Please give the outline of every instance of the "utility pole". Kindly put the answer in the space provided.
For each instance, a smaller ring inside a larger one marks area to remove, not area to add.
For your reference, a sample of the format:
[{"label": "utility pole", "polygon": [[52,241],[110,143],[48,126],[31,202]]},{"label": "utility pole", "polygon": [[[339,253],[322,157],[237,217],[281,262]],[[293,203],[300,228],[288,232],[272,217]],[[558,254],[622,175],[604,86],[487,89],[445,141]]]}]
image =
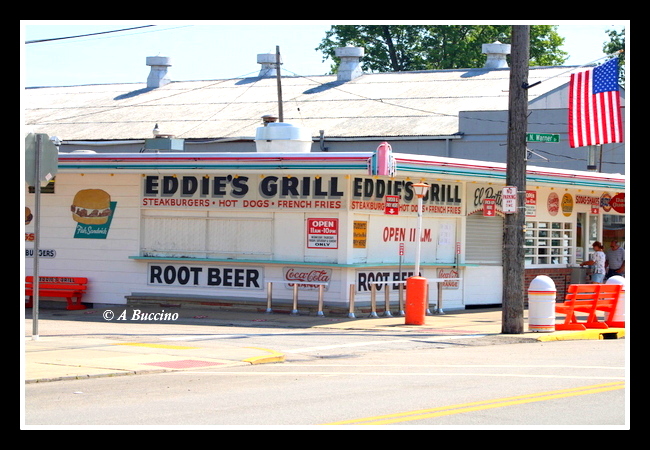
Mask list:
[{"label": "utility pole", "polygon": [[517,187],[517,208],[515,213],[505,215],[504,229],[503,291],[502,334],[520,334],[524,332],[524,247],[526,172],[526,139],[527,123],[529,48],[529,25],[512,26],[512,43],[509,96],[506,185]]}]

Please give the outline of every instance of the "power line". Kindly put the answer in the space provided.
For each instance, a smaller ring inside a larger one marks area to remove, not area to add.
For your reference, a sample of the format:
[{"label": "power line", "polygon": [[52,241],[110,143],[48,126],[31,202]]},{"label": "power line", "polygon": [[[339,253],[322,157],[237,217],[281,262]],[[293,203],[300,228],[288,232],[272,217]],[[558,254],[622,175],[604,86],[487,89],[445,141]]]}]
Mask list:
[{"label": "power line", "polygon": [[63,37],[55,38],[50,38],[37,40],[33,40],[25,41],[25,44],[29,44],[36,43],[46,42],[58,40],[71,39],[90,36],[127,31],[143,28],[152,27],[156,25],[145,25],[147,26],[142,26],[123,29],[117,30],[100,32],[81,35]]}]

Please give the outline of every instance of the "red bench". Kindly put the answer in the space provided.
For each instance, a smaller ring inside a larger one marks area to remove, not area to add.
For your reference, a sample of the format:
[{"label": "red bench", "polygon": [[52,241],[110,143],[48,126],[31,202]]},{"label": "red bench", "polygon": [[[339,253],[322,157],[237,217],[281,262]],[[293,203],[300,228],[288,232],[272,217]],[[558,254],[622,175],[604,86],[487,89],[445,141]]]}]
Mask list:
[{"label": "red bench", "polygon": [[[82,298],[87,289],[88,278],[80,277],[55,277],[39,276],[39,296],[48,297],[67,298],[67,310],[82,310],[87,308],[81,302]],[[26,307],[33,307],[34,284],[33,276],[27,276],[25,286],[25,296],[30,297],[26,303]],[[76,303],[72,300],[76,297]]]},{"label": "red bench", "polygon": [[[565,302],[556,304],[555,309],[556,313],[562,314],[566,315],[564,322],[555,326],[556,330],[574,330],[597,329],[606,329],[610,327],[615,327],[619,324],[612,322],[621,291],[623,286],[619,284],[573,284],[568,287]],[[609,313],[608,319],[602,322],[598,320],[597,315],[598,311]],[[579,322],[576,317],[575,312],[587,313],[587,319],[583,322]]]}]

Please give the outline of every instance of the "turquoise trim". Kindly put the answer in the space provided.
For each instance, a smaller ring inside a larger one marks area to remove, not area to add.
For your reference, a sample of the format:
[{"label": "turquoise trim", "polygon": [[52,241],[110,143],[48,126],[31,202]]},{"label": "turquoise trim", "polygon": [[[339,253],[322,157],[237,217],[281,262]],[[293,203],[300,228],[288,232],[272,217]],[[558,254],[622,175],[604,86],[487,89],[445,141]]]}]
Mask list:
[{"label": "turquoise trim", "polygon": [[[151,261],[190,262],[199,262],[222,263],[233,264],[231,263],[254,264],[294,265],[322,267],[349,268],[378,267],[394,267],[399,266],[399,263],[352,263],[346,264],[330,263],[292,261],[257,260],[245,259],[236,259],[198,258],[164,257],[129,256],[129,259],[138,260]],[[435,267],[478,267],[478,264],[463,264],[441,263],[421,263],[420,266]],[[410,267],[412,265],[406,264],[402,264],[402,266]]]},{"label": "turquoise trim", "polygon": [[[590,180],[568,177],[554,176],[526,175],[526,181],[533,183],[556,183],[568,185],[612,189],[625,189],[625,181],[606,181]],[[491,178],[501,180],[506,180],[506,172],[476,172],[464,170],[451,170],[448,168],[428,168],[402,167],[398,166],[398,170],[445,175],[452,175],[476,177],[487,178]]]}]

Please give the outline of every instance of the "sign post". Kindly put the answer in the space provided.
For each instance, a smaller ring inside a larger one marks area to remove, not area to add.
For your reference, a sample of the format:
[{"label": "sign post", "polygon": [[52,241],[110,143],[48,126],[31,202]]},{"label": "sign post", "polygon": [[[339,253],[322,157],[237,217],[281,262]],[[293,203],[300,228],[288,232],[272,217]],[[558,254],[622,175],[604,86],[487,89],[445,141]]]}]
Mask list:
[{"label": "sign post", "polygon": [[35,198],[34,231],[33,282],[32,325],[32,340],[39,340],[38,321],[40,280],[39,275],[40,224],[41,182],[48,183],[56,174],[58,167],[58,149],[50,140],[47,134],[38,133],[38,134],[29,133],[25,139],[25,181],[30,185],[34,186]]}]

